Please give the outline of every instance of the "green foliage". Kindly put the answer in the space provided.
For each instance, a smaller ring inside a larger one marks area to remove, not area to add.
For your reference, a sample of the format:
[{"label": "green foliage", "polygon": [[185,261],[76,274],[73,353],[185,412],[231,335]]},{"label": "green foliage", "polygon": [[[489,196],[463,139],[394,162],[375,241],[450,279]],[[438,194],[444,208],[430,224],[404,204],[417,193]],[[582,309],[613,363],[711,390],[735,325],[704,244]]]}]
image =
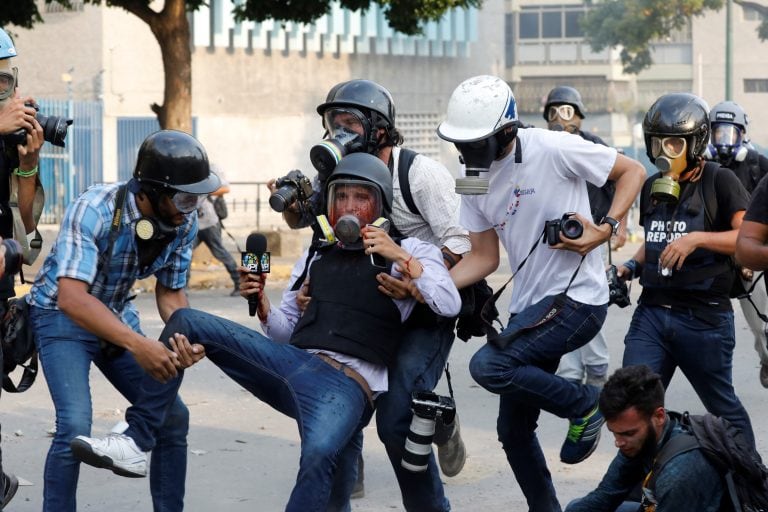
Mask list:
[{"label": "green foliage", "polygon": [[33,24],[42,21],[36,4],[34,0],[14,0],[10,1],[0,2],[0,27],[4,28],[10,25],[26,28],[31,28]]},{"label": "green foliage", "polygon": [[651,42],[668,36],[674,31],[684,27],[691,17],[703,15],[707,10],[718,10],[724,6],[724,0],[608,0],[595,3],[588,1],[592,8],[583,19],[582,26],[587,40],[595,52],[622,45],[621,60],[626,73],[638,73],[652,64],[651,54],[649,46]]}]

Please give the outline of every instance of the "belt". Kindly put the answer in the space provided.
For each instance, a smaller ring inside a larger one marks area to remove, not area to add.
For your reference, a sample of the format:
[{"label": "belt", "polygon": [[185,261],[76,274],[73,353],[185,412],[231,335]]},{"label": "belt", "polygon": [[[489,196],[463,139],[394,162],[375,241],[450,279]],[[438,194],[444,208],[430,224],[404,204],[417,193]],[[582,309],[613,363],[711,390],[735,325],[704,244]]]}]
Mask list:
[{"label": "belt", "polygon": [[371,406],[374,404],[372,392],[368,383],[357,371],[345,364],[338,361],[323,353],[316,353],[315,355],[335,369],[340,370],[347,376],[359,384],[366,396]]}]

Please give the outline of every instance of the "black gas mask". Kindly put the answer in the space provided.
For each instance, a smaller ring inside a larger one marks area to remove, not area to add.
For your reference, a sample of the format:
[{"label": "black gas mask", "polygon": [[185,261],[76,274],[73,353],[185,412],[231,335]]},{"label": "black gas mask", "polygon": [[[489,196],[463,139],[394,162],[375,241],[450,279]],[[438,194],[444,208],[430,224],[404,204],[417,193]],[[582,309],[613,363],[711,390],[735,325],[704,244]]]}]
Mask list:
[{"label": "black gas mask", "polygon": [[343,157],[351,153],[370,151],[371,123],[359,110],[348,108],[329,108],[323,115],[323,121],[328,133],[328,137],[310,149],[310,161],[318,172],[321,181],[325,181]]},{"label": "black gas mask", "polygon": [[469,142],[455,142],[454,144],[460,154],[460,158],[465,167],[465,177],[456,178],[456,193],[464,195],[478,195],[487,193],[489,181],[487,174],[492,162],[501,157],[508,144],[514,140],[517,132],[517,125],[513,125],[511,129],[504,129],[486,138]]}]

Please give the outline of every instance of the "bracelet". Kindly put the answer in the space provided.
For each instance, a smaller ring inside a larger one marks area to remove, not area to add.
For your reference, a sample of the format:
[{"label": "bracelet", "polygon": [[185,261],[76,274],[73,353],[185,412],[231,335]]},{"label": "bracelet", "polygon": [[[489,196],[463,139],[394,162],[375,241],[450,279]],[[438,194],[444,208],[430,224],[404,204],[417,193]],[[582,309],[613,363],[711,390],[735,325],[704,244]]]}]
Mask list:
[{"label": "bracelet", "polygon": [[411,276],[410,263],[412,261],[413,257],[412,253],[408,259],[404,261],[404,268],[409,277]]},{"label": "bracelet", "polygon": [[13,170],[13,174],[17,176],[22,178],[26,178],[35,176],[38,172],[38,166],[36,166],[32,169],[27,171],[23,171],[18,167]]},{"label": "bracelet", "polygon": [[453,268],[456,264],[457,262],[455,258],[450,254],[444,251],[442,251],[441,250],[443,259],[447,262],[447,268],[449,269]]},{"label": "bracelet", "polygon": [[627,268],[630,272],[630,276],[629,276],[628,280],[631,280],[638,276],[642,273],[642,265],[635,259],[633,258],[623,263],[623,266]]}]

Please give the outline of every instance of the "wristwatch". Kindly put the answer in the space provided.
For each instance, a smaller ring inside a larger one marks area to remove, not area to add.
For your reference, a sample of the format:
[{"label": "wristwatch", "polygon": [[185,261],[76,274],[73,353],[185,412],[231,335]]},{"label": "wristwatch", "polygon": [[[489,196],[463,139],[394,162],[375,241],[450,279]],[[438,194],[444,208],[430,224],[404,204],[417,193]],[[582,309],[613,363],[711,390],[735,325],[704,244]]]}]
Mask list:
[{"label": "wristwatch", "polygon": [[607,224],[611,225],[612,231],[612,235],[617,235],[620,223],[620,221],[608,216],[604,216],[600,222],[600,225]]}]

